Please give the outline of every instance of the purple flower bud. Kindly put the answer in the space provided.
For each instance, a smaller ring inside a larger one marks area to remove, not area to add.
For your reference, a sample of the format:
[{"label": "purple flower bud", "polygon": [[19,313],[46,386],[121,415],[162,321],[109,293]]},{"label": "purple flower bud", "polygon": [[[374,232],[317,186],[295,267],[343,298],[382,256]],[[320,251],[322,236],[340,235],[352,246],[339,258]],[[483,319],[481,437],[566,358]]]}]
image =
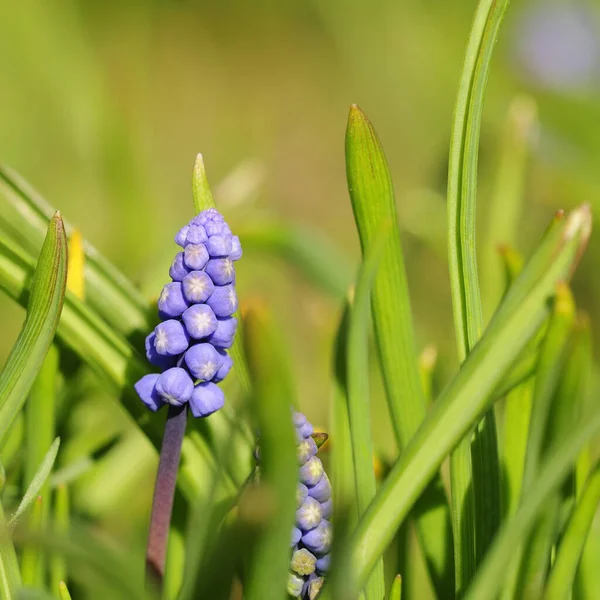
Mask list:
[{"label": "purple flower bud", "polygon": [[179,282],[173,282],[167,284],[164,286],[158,301],[158,306],[161,316],[165,316],[169,318],[178,317],[188,308],[189,304],[184,297],[182,289],[182,284]]},{"label": "purple flower bud", "polygon": [[213,310],[217,317],[229,317],[237,310],[238,306],[237,296],[234,288],[231,284],[224,286],[216,286],[211,296],[208,298],[207,303]]},{"label": "purple flower bud", "polygon": [[291,542],[290,546],[292,547],[297,545],[300,540],[302,536],[302,532],[297,527],[293,527],[292,532],[291,538]]},{"label": "purple flower bud", "polygon": [[191,224],[200,224],[205,225],[206,223],[215,221],[218,222],[223,222],[224,219],[217,209],[213,208],[209,208],[201,212],[195,217],[192,219]]},{"label": "purple flower bud", "polygon": [[300,442],[304,439],[310,437],[313,432],[313,425],[307,422],[300,427],[296,427],[296,433],[297,441]]},{"label": "purple flower bud", "polygon": [[235,261],[239,260],[242,256],[242,249],[240,241],[238,236],[232,236],[232,249],[230,255],[231,260]]},{"label": "purple flower bud", "polygon": [[306,584],[303,592],[305,596],[308,600],[316,600],[324,584],[324,578],[311,576],[309,580]]},{"label": "purple flower bud", "polygon": [[194,389],[193,383],[188,373],[182,368],[178,367],[174,367],[163,372],[158,378],[156,384],[156,390],[161,397],[167,402],[175,406],[180,406],[189,400]]},{"label": "purple flower bud", "polygon": [[312,497],[308,496],[300,508],[296,512],[296,525],[303,531],[308,531],[317,527],[322,519],[322,509],[320,504]]},{"label": "purple flower bud", "polygon": [[192,414],[196,417],[205,417],[215,412],[224,406],[224,396],[223,392],[217,385],[212,382],[204,382],[196,385],[193,391],[189,404]]},{"label": "purple flower bud", "polygon": [[186,299],[191,303],[201,303],[206,301],[214,291],[214,284],[208,275],[202,271],[192,271],[184,277],[182,284],[183,293]]},{"label": "purple flower bud", "polygon": [[317,527],[304,534],[302,538],[302,543],[310,550],[316,553],[323,554],[330,551],[332,540],[332,527],[329,521],[323,519]]},{"label": "purple flower bud", "polygon": [[151,364],[163,369],[175,366],[176,361],[176,357],[172,356],[161,355],[156,351],[155,342],[156,335],[153,330],[146,338],[145,343],[146,357]]},{"label": "purple flower bud", "polygon": [[297,550],[293,553],[291,561],[291,567],[293,571],[302,576],[309,575],[314,572],[317,559],[311,552],[304,548]]},{"label": "purple flower bud", "polygon": [[227,376],[233,365],[233,361],[226,351],[217,348],[217,351],[221,357],[221,365],[213,378],[213,382],[217,383],[223,380]]},{"label": "purple flower bud", "polygon": [[207,236],[210,237],[217,235],[230,235],[231,233],[228,226],[224,222],[214,221],[210,221],[206,223],[205,228]]},{"label": "purple flower bud", "polygon": [[306,424],[307,420],[306,416],[302,413],[300,412],[294,411],[292,417],[293,415],[293,421],[294,427],[299,428]]},{"label": "purple flower bud", "polygon": [[179,246],[184,247],[185,247],[186,243],[186,238],[188,233],[189,227],[188,225],[183,226],[178,232],[175,237],[175,241]]},{"label": "purple flower bud", "polygon": [[298,444],[296,448],[298,462],[302,465],[305,463],[311,458],[316,455],[317,451],[317,447],[315,442],[310,436]]},{"label": "purple flower bud", "polygon": [[316,563],[316,568],[319,573],[327,573],[329,569],[331,560],[331,554],[326,554],[326,555],[318,559]]},{"label": "purple flower bud", "polygon": [[209,260],[205,268],[206,273],[210,276],[215,285],[225,285],[231,283],[235,280],[235,269],[232,260],[229,258],[215,258]]},{"label": "purple flower bud", "polygon": [[222,361],[221,357],[212,345],[207,343],[201,343],[193,346],[187,350],[184,356],[185,363],[193,376],[197,379],[205,381],[210,381],[218,371]]},{"label": "purple flower bud", "polygon": [[308,489],[303,483],[297,483],[296,500],[296,505],[298,509],[303,504],[306,499],[308,495]]},{"label": "purple flower bud", "polygon": [[154,331],[155,333],[154,345],[158,354],[164,355],[175,356],[180,354],[186,350],[189,344],[189,337],[182,323],[177,320],[171,319],[158,324]]},{"label": "purple flower bud", "polygon": [[324,473],[320,481],[314,486],[308,489],[308,494],[315,499],[321,503],[325,502],[330,499],[331,495],[331,485],[326,473]]},{"label": "purple flower bud", "polygon": [[233,344],[237,327],[237,319],[233,317],[226,318],[217,320],[217,326],[214,332],[208,339],[209,342],[219,348],[230,348]]},{"label": "purple flower bud", "polygon": [[189,271],[185,265],[184,260],[184,256],[183,252],[179,252],[175,257],[170,268],[169,272],[169,276],[175,281],[182,281]]},{"label": "purple flower bud", "polygon": [[184,261],[187,268],[194,270],[200,270],[205,266],[209,259],[209,255],[204,244],[188,244],[184,251]]},{"label": "purple flower bud", "polygon": [[330,499],[326,501],[321,504],[322,510],[322,514],[324,519],[330,519],[332,515],[333,511],[333,503],[331,497]]},{"label": "purple flower bud", "polygon": [[313,455],[304,465],[300,467],[300,481],[308,486],[315,486],[321,479],[323,477],[324,471],[322,464],[319,458]]},{"label": "purple flower bud", "polygon": [[232,235],[214,235],[208,238],[206,245],[206,249],[211,257],[226,257],[232,252]]},{"label": "purple flower bud", "polygon": [[182,318],[188,333],[193,339],[202,339],[212,334],[218,328],[218,322],[211,308],[204,304],[198,304],[190,307],[183,313]]},{"label": "purple flower bud", "polygon": [[153,411],[157,411],[164,403],[164,402],[156,390],[156,383],[159,377],[159,374],[148,374],[141,378],[134,386],[135,389],[138,395],[144,404]]},{"label": "purple flower bud", "polygon": [[187,233],[186,242],[188,244],[204,244],[208,240],[208,236],[205,229],[203,225],[191,225]]},{"label": "purple flower bud", "polygon": [[291,596],[296,598],[300,596],[304,585],[304,579],[290,572],[288,575],[287,589],[287,593]]}]

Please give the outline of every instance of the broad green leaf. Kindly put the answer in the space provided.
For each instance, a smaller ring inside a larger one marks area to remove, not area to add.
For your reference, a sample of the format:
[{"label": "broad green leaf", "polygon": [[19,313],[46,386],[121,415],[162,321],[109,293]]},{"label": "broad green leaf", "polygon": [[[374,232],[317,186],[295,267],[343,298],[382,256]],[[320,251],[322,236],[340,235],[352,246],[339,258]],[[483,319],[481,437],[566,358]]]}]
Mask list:
[{"label": "broad green leaf", "polygon": [[[148,328],[147,317],[147,302],[133,284],[86,240],[83,244],[85,255],[85,283],[88,290],[87,302],[104,320],[124,335],[128,335],[136,329],[144,331]],[[11,239],[24,249],[25,253],[31,256],[36,256],[42,243],[48,220],[54,211],[42,196],[10,168],[0,165],[0,215],[0,226],[10,233]],[[71,236],[72,227],[65,223],[66,232]]]},{"label": "broad green leaf", "polygon": [[482,598],[493,600],[498,596],[499,590],[498,582],[504,581],[507,567],[514,554],[514,550],[531,527],[544,507],[548,497],[556,492],[574,463],[583,446],[600,431],[600,412],[596,409],[594,413],[579,423],[559,446],[553,448],[541,467],[532,485],[530,494],[526,497],[515,515],[503,526],[488,555],[481,566],[472,584],[465,595],[465,600],[478,600]]},{"label": "broad green leaf", "polygon": [[366,513],[361,520],[349,545],[352,558],[354,590],[362,587],[375,563],[446,456],[489,406],[493,398],[493,391],[530,339],[534,337],[548,313],[548,301],[554,292],[556,284],[570,275],[589,237],[591,220],[589,207],[584,205],[556,225],[545,237],[525,269],[500,306],[483,337],[466,360],[457,374],[434,404],[431,411],[415,437],[399,458]]},{"label": "broad green leaf", "polygon": [[17,509],[9,522],[9,527],[13,529],[18,520],[34,501],[37,497],[49,478],[52,469],[60,446],[60,438],[57,437],[47,451],[27,489]]},{"label": "broad green leaf", "polygon": [[290,558],[290,533],[294,520],[296,482],[299,475],[295,449],[295,442],[289,403],[294,394],[291,383],[278,366],[281,357],[274,349],[279,348],[276,331],[268,316],[260,309],[254,308],[248,314],[246,321],[246,349],[251,369],[253,385],[253,409],[256,415],[260,432],[261,466],[260,492],[265,503],[264,510],[272,510],[252,553],[247,575],[244,595],[247,600],[260,600],[277,597],[285,591]]},{"label": "broad green leaf", "polygon": [[[454,115],[448,170],[448,246],[450,279],[459,362],[463,362],[480,338],[483,330],[483,319],[477,269],[476,240],[475,232],[478,152],[484,96],[491,62],[492,52],[509,0],[479,0],[467,47]],[[453,515],[456,585],[457,594],[461,594],[472,578],[478,560],[486,551],[499,525],[501,515],[500,492],[500,476],[496,425],[493,410],[484,416],[475,430],[473,442],[468,434],[451,456],[450,461]]]},{"label": "broad green leaf", "polygon": [[[375,495],[377,486],[373,465],[374,453],[371,424],[371,409],[369,397],[369,358],[368,353],[370,317],[369,313],[370,305],[369,299],[380,262],[381,256],[389,234],[389,223],[383,222],[376,240],[368,250],[358,275],[353,301],[350,310],[346,356],[346,383],[351,444],[355,479],[355,488],[359,518],[363,514]],[[385,594],[383,560],[381,557],[368,581],[365,590],[365,600],[380,600]]]},{"label": "broad green leaf", "polygon": [[[346,136],[346,166],[348,186],[363,253],[367,253],[375,242],[382,222],[387,220],[392,223],[392,230],[382,254],[379,272],[375,279],[372,296],[372,309],[376,338],[392,426],[399,447],[406,447],[426,415],[426,403],[421,385],[418,368],[409,296],[399,235],[393,188],[386,161],[380,142],[370,122],[358,106],[353,105],[350,110]],[[417,527],[430,574],[439,598],[451,597],[452,566],[448,569],[447,559],[452,541],[443,535],[448,529],[449,517],[448,510],[431,510],[427,519],[417,519]],[[427,545],[431,540],[436,540],[435,546]]]},{"label": "broad green leaf", "polygon": [[[194,166],[192,180],[192,188],[195,213],[197,213],[207,209],[216,207],[214,201],[207,178],[202,155],[198,153]],[[234,343],[230,351],[231,356],[234,362],[234,370],[244,393],[248,394],[251,390],[251,385],[246,357],[244,353],[242,322],[239,309],[234,315],[238,321],[238,328]]]},{"label": "broad green leaf", "polygon": [[27,306],[27,315],[23,327],[0,376],[0,445],[24,404],[28,393],[48,351],[60,318],[64,298],[67,270],[67,247],[63,224],[59,213],[56,213],[50,222],[46,239],[42,248],[31,286],[31,291]]},{"label": "broad green leaf", "polygon": [[550,574],[544,596],[546,600],[561,600],[569,598],[574,583],[577,570],[591,526],[600,503],[600,464],[595,469],[591,474],[582,495],[579,499],[560,542],[556,558]]},{"label": "broad green leaf", "polygon": [[13,600],[21,584],[21,579],[19,567],[15,550],[6,520],[1,502],[0,504],[0,598],[3,600]]}]

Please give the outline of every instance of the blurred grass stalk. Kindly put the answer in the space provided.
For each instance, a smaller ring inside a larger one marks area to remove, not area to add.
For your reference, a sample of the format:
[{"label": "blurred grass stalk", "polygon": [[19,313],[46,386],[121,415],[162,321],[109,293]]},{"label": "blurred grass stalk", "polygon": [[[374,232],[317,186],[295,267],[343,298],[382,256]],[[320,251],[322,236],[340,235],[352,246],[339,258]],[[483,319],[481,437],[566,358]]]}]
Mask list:
[{"label": "blurred grass stalk", "polygon": [[[484,98],[493,49],[509,0],[481,0],[478,5],[467,47],[454,115],[448,173],[448,245],[450,281],[459,361],[463,363],[480,339],[483,329],[483,318],[478,278],[475,234],[478,152]],[[468,432],[463,440],[451,455],[450,462],[454,540],[456,593],[460,597],[468,586],[476,570],[478,562],[486,552],[499,526],[501,517],[500,474],[495,416],[492,408],[485,414],[472,432]]]},{"label": "blurred grass stalk", "polygon": [[[346,167],[349,193],[360,238],[363,256],[370,254],[380,235],[382,224],[388,221],[391,225],[391,231],[383,249],[379,270],[375,278],[371,301],[375,333],[391,422],[399,451],[404,449],[410,442],[426,415],[426,402],[421,384],[416,353],[411,309],[399,233],[392,182],[381,144],[370,122],[358,106],[353,105],[350,110],[346,135]],[[452,597],[452,567],[449,563],[451,540],[446,498],[435,482],[422,497],[423,509],[415,522],[431,579],[439,598]],[[444,508],[439,511],[440,502]]]}]

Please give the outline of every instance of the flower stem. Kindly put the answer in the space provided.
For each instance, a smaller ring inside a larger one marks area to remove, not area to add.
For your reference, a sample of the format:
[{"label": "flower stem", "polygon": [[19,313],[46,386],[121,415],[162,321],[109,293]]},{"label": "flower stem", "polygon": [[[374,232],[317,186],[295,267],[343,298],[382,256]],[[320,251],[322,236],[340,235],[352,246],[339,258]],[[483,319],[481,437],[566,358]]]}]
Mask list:
[{"label": "flower stem", "polygon": [[160,586],[163,578],[169,531],[178,469],[183,438],[185,433],[187,420],[187,405],[177,406],[170,405],[165,426],[154,493],[146,556],[146,571],[148,579],[155,582]]}]

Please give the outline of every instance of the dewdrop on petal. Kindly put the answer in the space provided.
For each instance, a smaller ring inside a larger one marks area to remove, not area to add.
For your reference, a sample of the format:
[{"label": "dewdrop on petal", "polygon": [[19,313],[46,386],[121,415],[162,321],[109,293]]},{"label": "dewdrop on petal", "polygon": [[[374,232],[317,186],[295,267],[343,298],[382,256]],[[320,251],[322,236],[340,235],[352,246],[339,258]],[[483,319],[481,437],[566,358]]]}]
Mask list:
[{"label": "dewdrop on petal", "polygon": [[222,216],[216,209],[210,208],[201,212],[176,233],[175,242],[183,249],[176,253],[168,273],[172,281],[164,286],[158,301],[158,310],[161,321],[145,339],[146,358],[152,366],[163,371],[142,377],[134,386],[142,402],[153,412],[168,404],[179,406],[189,403],[191,413],[196,417],[205,417],[222,408],[225,400],[223,392],[218,385],[230,372],[233,362],[227,351],[233,344],[237,328],[237,321],[233,316],[238,306],[235,283],[235,268],[233,262],[241,256],[241,246]]}]

